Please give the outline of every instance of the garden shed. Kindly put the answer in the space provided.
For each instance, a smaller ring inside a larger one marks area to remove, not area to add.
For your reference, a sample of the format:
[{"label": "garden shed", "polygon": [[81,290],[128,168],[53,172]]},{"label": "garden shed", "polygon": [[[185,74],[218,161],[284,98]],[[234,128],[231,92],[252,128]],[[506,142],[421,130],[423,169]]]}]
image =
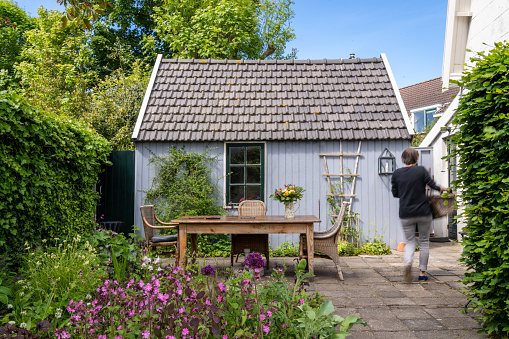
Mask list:
[{"label": "garden shed", "polygon": [[[351,210],[363,238],[376,236],[394,248],[405,238],[399,228],[398,200],[392,197],[390,188],[391,172],[402,164],[400,158],[402,151],[410,146],[411,132],[407,115],[386,57],[383,53],[380,58],[324,60],[232,60],[194,59],[190,60],[157,58],[132,138],[135,144],[135,225],[142,229],[139,207],[144,204],[144,191],[150,187],[154,172],[149,163],[150,156],[164,154],[172,146],[202,152],[207,148],[211,149],[211,155],[218,155],[219,163],[214,172],[225,206],[236,206],[241,200],[250,198],[263,200],[267,206],[267,214],[284,214],[284,205],[269,198],[275,189],[289,183],[305,187],[304,197],[296,205],[296,214],[317,216],[323,221],[315,226],[315,230],[326,230],[330,225],[334,214],[329,201],[352,200]],[[286,241],[298,242],[298,235],[273,234],[269,237],[272,248]]]}]

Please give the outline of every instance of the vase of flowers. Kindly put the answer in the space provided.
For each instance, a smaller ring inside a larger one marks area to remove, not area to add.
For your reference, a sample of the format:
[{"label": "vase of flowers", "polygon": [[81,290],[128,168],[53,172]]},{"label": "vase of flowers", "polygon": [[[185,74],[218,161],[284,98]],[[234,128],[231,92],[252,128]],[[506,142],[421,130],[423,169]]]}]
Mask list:
[{"label": "vase of flowers", "polygon": [[294,203],[303,197],[303,192],[305,191],[302,187],[293,185],[289,183],[288,185],[284,185],[284,189],[280,188],[275,190],[274,194],[269,197],[275,200],[279,201],[285,204],[285,218],[295,218],[295,210]]}]

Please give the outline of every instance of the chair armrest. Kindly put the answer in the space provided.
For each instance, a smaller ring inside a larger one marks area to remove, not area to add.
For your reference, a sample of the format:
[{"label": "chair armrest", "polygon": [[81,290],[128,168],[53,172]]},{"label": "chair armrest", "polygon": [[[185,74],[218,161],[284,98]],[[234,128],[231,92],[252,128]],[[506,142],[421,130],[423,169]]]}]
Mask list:
[{"label": "chair armrest", "polygon": [[177,223],[164,223],[165,226],[155,226],[151,225],[147,222],[145,217],[142,217],[143,221],[143,222],[146,226],[151,228],[154,229],[167,229],[178,228],[179,224]]},{"label": "chair armrest", "polygon": [[159,219],[155,214],[154,216],[155,220],[162,225],[178,225],[178,223],[174,223],[168,222],[170,223],[166,222],[163,222],[160,220]]}]

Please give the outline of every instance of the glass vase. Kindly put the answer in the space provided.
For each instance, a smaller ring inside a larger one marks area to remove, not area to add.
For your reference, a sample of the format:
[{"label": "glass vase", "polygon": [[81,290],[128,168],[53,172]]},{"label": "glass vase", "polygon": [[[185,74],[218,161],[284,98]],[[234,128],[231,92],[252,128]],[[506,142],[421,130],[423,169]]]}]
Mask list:
[{"label": "glass vase", "polygon": [[294,218],[295,216],[295,211],[294,202],[285,202],[285,212],[284,217],[287,218]]}]

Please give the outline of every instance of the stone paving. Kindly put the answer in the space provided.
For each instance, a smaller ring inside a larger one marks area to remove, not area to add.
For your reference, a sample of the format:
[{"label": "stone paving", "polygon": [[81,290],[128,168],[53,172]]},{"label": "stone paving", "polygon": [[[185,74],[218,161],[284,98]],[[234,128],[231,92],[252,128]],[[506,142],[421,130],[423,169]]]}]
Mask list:
[{"label": "stone paving", "polygon": [[[418,283],[418,252],[416,252],[413,271],[414,283],[405,283],[403,277],[402,252],[393,251],[392,255],[372,256],[341,257],[344,281],[339,280],[332,261],[324,258],[315,258],[315,278],[307,290],[311,292],[319,292],[333,302],[336,313],[343,317],[354,314],[360,316],[368,326],[355,325],[350,331],[352,339],[373,338],[409,339],[418,338],[426,339],[457,338],[490,338],[485,334],[476,333],[481,328],[472,309],[467,314],[461,313],[467,303],[467,299],[460,291],[464,285],[460,282],[466,270],[457,260],[463,248],[459,243],[430,243],[430,256],[428,270],[429,281]],[[295,258],[271,258],[269,272],[276,265],[286,265],[288,278],[293,276],[293,266]],[[230,258],[212,258],[205,261],[209,265],[229,267]],[[241,268],[240,261],[233,268]]]}]

